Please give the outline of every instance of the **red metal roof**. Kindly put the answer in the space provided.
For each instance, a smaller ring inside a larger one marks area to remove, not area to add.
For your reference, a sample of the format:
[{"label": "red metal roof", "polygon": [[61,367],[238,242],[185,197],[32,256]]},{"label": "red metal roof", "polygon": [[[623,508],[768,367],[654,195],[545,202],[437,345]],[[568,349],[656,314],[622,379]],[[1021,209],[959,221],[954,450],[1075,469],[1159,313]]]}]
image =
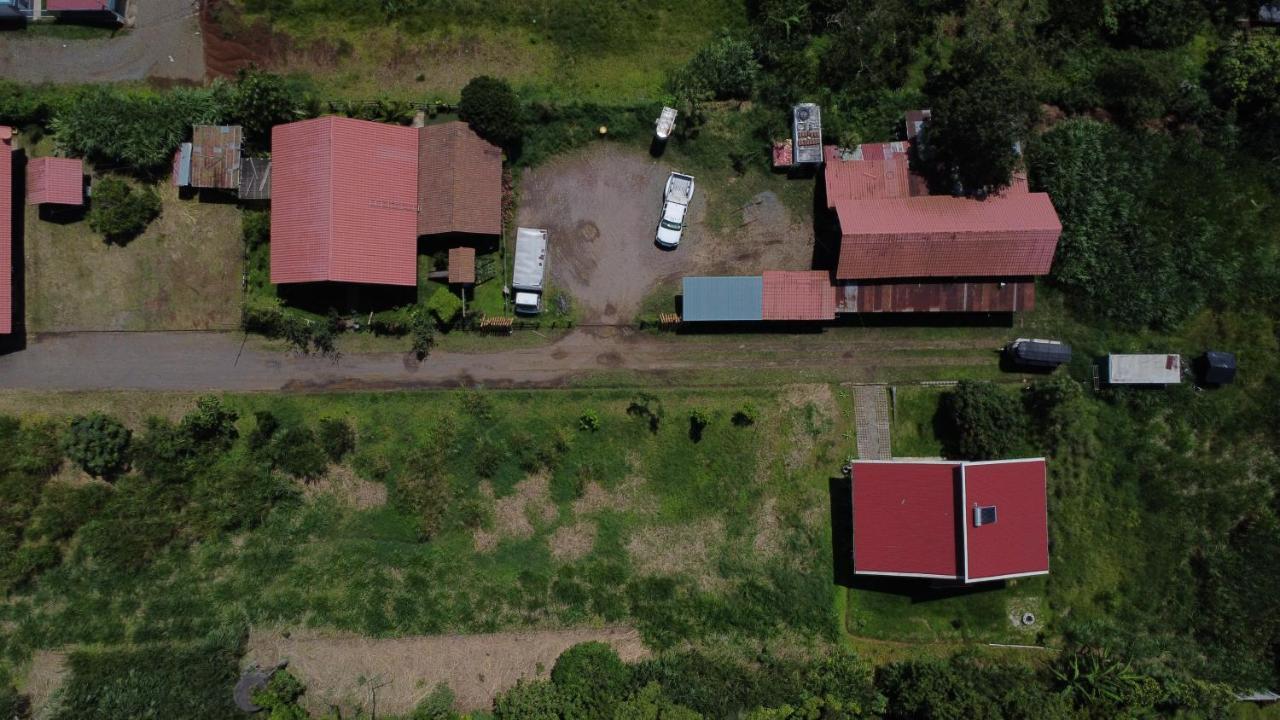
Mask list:
[{"label": "red metal roof", "polygon": [[459,247],[448,250],[448,283],[453,284],[474,284],[476,277],[476,256],[475,249],[470,247]]},{"label": "red metal roof", "polygon": [[833,320],[835,316],[836,297],[828,273],[821,271],[764,271],[763,276],[763,320]]},{"label": "red metal roof", "polygon": [[13,218],[12,198],[13,188],[12,147],[12,131],[10,127],[0,125],[0,334],[11,334],[13,307],[12,308],[13,278],[12,268]]},{"label": "red metal roof", "polygon": [[271,282],[278,283],[329,281],[416,286],[418,131],[412,128],[331,116],[273,127],[273,173],[271,229]]},{"label": "red metal roof", "polygon": [[27,205],[37,205],[46,203],[78,206],[83,204],[84,196],[84,175],[83,164],[80,159],[45,157],[39,157],[29,160],[26,170],[26,179]]},{"label": "red metal roof", "polygon": [[998,281],[953,282],[941,281],[914,282],[892,281],[875,281],[850,283],[837,286],[837,312],[1016,312],[1034,309],[1035,281]]},{"label": "red metal roof", "polygon": [[[967,463],[963,471],[964,480],[966,569],[965,574],[967,581],[989,580],[1021,575],[1048,573],[1049,568],[1047,503],[1047,471],[1044,459]],[[997,515],[997,522],[975,527],[972,515],[975,506],[995,506]]]},{"label": "red metal roof", "polygon": [[836,276],[841,279],[1001,276],[1032,276],[1048,274],[1062,227],[1047,193],[1029,193],[1025,176],[1017,176],[1006,191],[983,200],[945,196],[927,196],[922,179],[910,172],[907,156],[896,144],[860,145],[853,160],[834,147],[826,148],[825,180],[828,205],[837,213],[843,238]]},{"label": "red metal roof", "polygon": [[836,201],[842,236],[837,278],[844,279],[998,276],[1034,276],[1048,274],[1062,227],[1046,193],[1013,193],[980,200],[942,196],[888,199]]},{"label": "red metal roof", "polygon": [[502,219],[502,165],[501,150],[477,136],[464,121],[424,126],[419,131],[418,187],[420,210],[417,227],[419,235],[455,232],[495,235],[500,234]]},{"label": "red metal roof", "polygon": [[[1043,458],[987,462],[899,462],[857,461],[852,469],[855,573],[932,577],[978,582],[1049,572],[1046,467]],[[977,526],[974,521],[974,507],[995,507],[996,521]]]},{"label": "red metal roof", "polygon": [[954,579],[958,576],[958,534],[956,526],[956,492],[959,463],[895,462],[856,462],[853,471],[854,563],[855,573],[918,576]]}]

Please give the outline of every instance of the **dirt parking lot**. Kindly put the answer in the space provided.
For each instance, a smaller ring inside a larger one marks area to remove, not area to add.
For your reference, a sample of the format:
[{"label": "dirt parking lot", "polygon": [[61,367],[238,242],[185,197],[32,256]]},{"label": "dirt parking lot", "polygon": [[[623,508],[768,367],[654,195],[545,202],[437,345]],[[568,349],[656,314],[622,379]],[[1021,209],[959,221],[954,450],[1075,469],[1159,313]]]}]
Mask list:
[{"label": "dirt parking lot", "polygon": [[653,243],[666,179],[675,166],[663,158],[653,158],[644,151],[600,143],[524,174],[518,224],[550,231],[550,269],[552,281],[574,297],[587,324],[624,324],[632,321],[645,298],[661,285],[692,273],[749,274],[769,269],[808,269],[812,257],[813,231],[809,217],[794,218],[774,193],[764,189],[738,210],[742,220],[739,226],[715,233],[704,221],[709,202],[718,202],[716,183],[699,178],[680,247],[664,251]]}]

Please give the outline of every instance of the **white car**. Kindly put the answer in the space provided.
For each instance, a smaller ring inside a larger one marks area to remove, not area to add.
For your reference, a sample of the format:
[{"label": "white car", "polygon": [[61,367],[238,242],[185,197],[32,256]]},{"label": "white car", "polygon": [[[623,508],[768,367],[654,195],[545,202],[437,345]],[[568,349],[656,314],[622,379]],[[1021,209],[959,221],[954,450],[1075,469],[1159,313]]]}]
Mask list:
[{"label": "white car", "polygon": [[672,171],[666,184],[662,214],[656,233],[656,242],[662,247],[673,248],[678,246],[685,226],[688,207],[693,195],[695,186],[693,177]]}]

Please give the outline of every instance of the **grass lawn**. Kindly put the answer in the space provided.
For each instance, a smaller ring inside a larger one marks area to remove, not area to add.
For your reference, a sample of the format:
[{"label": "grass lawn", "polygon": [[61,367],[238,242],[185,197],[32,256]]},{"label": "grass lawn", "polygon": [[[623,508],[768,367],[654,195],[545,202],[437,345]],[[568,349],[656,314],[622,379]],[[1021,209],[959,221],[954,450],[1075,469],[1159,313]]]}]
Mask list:
[{"label": "grass lawn", "polygon": [[[275,18],[247,13],[235,20],[248,4],[235,0],[235,12],[223,12],[224,26],[236,33],[235,28],[263,21],[288,38],[291,48],[273,69],[312,75],[324,93],[349,97],[397,96],[455,101],[462,86],[474,76],[486,74],[504,77],[532,98],[576,100],[614,103],[659,99],[666,73],[684,63],[722,28],[744,28],[747,16],[741,0],[711,0],[690,4],[663,0],[643,5],[589,3],[582,0],[555,0],[537,5],[515,0],[426,3],[404,16],[388,19],[376,11],[354,13],[327,0],[303,0]],[[240,32],[241,37],[262,37],[262,32]]]},{"label": "grass lawn", "polygon": [[164,182],[156,187],[162,199],[162,213],[142,235],[123,246],[111,245],[90,230],[84,220],[66,223],[42,221],[35,206],[27,206],[25,218],[26,318],[29,332],[63,332],[85,330],[160,330],[233,329],[239,327],[243,257],[240,228],[241,214],[234,205],[180,199],[173,187]]},{"label": "grass lawn", "polygon": [[940,386],[898,386],[893,389],[893,396],[891,432],[892,454],[896,457],[941,457],[943,447],[934,432],[934,419],[940,397],[948,388]]}]

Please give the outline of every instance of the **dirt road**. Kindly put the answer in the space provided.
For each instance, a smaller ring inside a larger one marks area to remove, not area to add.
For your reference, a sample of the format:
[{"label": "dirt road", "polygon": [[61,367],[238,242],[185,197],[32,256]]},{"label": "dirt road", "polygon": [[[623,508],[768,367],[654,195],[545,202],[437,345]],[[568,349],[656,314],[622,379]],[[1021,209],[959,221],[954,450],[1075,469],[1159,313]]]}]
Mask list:
[{"label": "dirt road", "polygon": [[964,340],[927,340],[879,329],[842,328],[810,335],[708,336],[651,335],[620,328],[580,329],[549,345],[481,353],[435,352],[421,364],[401,353],[349,354],[336,361],[263,349],[235,333],[86,333],[35,337],[26,349],[0,356],[0,389],[79,391],[117,389],[192,391],[343,390],[448,387],[482,385],[494,387],[560,387],[591,373],[629,371],[669,376],[685,373],[776,371],[806,377],[861,381],[883,378],[883,370],[934,365],[996,364],[995,348],[1006,329],[983,330]]},{"label": "dirt road", "polygon": [[0,32],[0,77],[26,82],[74,83],[135,81],[149,78],[201,82],[205,74],[202,39],[198,24],[197,5],[193,0],[131,0],[125,14],[132,16],[134,26],[111,37],[96,39],[65,39],[53,37],[26,37],[22,31]]}]

